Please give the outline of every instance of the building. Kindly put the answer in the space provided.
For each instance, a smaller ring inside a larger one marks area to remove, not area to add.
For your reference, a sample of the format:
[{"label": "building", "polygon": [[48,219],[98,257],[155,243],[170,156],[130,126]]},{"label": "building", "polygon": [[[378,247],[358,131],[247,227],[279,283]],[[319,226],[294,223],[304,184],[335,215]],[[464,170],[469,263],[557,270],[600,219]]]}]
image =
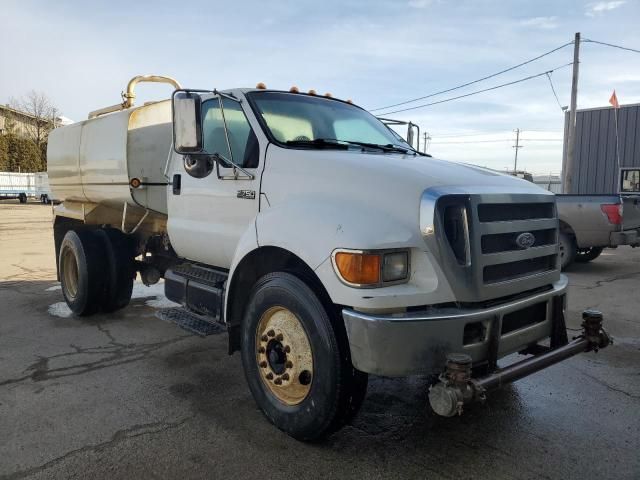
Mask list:
[{"label": "building", "polygon": [[557,194],[562,193],[562,186],[561,175],[551,173],[547,175],[534,175],[532,180],[535,184],[552,192]]},{"label": "building", "polygon": [[[605,107],[576,110],[576,137],[572,176],[572,191],[564,193],[587,194],[615,194],[620,192],[619,173],[621,168],[640,168],[640,104],[622,105],[617,111],[612,107]],[[567,156],[569,113],[565,117],[565,139],[563,155],[563,167]],[[616,120],[618,134],[616,137]]]},{"label": "building", "polygon": [[55,117],[55,121],[46,121],[39,119],[35,116],[23,111],[17,110],[7,105],[0,105],[0,134],[4,134],[13,133],[22,137],[29,137],[31,132],[36,128],[39,122],[46,122],[50,128],[66,125],[73,122],[68,118],[60,116]]}]

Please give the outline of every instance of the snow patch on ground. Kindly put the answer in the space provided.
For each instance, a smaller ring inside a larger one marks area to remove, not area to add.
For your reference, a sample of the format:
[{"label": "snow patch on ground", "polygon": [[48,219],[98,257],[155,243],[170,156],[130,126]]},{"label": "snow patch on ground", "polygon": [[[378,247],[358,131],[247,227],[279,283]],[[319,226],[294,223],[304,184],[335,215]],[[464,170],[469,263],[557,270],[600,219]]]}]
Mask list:
[{"label": "snow patch on ground", "polygon": [[58,302],[53,304],[48,307],[48,313],[53,316],[56,316],[62,318],[68,318],[72,316],[72,312],[67,305],[66,302]]},{"label": "snow patch on ground", "polygon": [[[145,305],[157,309],[181,306],[167,299],[164,294],[164,283],[160,282],[154,285],[148,287],[139,282],[135,282],[133,288],[132,295],[132,299],[146,299]],[[62,318],[70,318],[73,314],[65,302],[58,302],[48,306],[48,312],[50,315]],[[52,291],[61,289],[60,284],[47,289],[47,291]]]},{"label": "snow patch on ground", "polygon": [[[132,299],[138,298],[148,298],[144,303],[148,306],[155,308],[169,308],[179,306],[179,305],[167,299],[164,294],[164,285],[163,281],[148,287],[137,281],[134,285],[132,295]],[[155,297],[153,298],[149,298],[147,297]]]},{"label": "snow patch on ground", "polygon": [[46,289],[45,291],[52,291],[61,290],[61,285],[55,285]]}]

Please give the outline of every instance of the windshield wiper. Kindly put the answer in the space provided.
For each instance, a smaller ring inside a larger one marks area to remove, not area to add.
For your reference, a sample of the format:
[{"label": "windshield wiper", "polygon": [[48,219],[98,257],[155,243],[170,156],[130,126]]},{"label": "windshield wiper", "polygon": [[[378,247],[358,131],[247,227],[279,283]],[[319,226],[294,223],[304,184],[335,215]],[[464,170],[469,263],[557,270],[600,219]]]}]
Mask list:
[{"label": "windshield wiper", "polygon": [[406,154],[411,153],[413,154],[412,150],[399,146],[392,144],[379,144],[363,142],[354,141],[340,140],[347,143],[369,148],[376,148],[388,152],[398,152]]},{"label": "windshield wiper", "polygon": [[354,145],[366,148],[372,148],[387,152],[397,152],[405,154],[416,154],[413,150],[392,144],[385,144],[387,145],[373,143],[327,138],[319,138],[312,140],[291,140],[286,142],[287,145],[307,146],[317,148],[329,148],[348,149],[348,145]]},{"label": "windshield wiper", "polygon": [[297,146],[303,146],[313,148],[331,148],[336,149],[347,150],[349,146],[336,140],[319,138],[313,140],[292,140],[286,141],[286,145]]}]

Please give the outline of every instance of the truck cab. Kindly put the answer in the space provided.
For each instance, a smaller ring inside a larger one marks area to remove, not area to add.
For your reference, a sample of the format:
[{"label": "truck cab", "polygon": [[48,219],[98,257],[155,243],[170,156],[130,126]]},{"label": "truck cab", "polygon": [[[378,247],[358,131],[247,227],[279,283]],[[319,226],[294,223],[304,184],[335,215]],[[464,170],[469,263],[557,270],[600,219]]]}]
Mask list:
[{"label": "truck cab", "polygon": [[[364,399],[368,374],[391,376],[442,374],[428,396],[435,412],[447,416],[461,413],[462,405],[484,397],[485,389],[518,378],[577,353],[609,344],[598,313],[588,314],[592,334],[568,344],[564,325],[567,279],[559,272],[558,221],[554,195],[528,182],[474,166],[434,159],[418,152],[374,116],[350,101],[298,90],[270,90],[260,84],[254,89],[200,91],[175,88],[171,101],[134,108],[126,104],[110,107],[65,133],[65,127],[52,132],[49,145],[51,186],[67,198],[56,210],[54,233],[63,293],[71,309],[80,315],[126,307],[136,271],[147,284],[164,277],[166,296],[183,306],[181,311],[164,312],[166,317],[198,333],[228,331],[230,352],[240,351],[250,391],[268,418],[280,429],[301,440],[317,439],[347,424]],[[537,355],[505,373],[497,368],[498,359],[515,352]],[[64,177],[73,174],[85,188],[71,191]],[[472,366],[489,374],[479,379],[472,378]]]}]

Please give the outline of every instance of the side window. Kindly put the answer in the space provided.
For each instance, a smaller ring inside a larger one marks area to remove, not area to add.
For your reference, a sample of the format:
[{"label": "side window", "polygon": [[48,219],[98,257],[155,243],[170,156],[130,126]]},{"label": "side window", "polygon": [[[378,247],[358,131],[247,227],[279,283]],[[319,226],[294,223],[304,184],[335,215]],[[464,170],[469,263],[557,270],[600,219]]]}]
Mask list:
[{"label": "side window", "polygon": [[636,193],[640,192],[640,169],[628,169],[621,171],[621,193],[627,193],[629,192]]},{"label": "side window", "polygon": [[[228,135],[234,162],[245,168],[257,168],[259,160],[259,148],[257,139],[239,103],[223,97],[224,117],[226,121]],[[212,154],[217,153],[226,158],[231,159],[224,128],[224,122],[217,98],[204,102],[202,108],[202,121],[204,150]]]}]

